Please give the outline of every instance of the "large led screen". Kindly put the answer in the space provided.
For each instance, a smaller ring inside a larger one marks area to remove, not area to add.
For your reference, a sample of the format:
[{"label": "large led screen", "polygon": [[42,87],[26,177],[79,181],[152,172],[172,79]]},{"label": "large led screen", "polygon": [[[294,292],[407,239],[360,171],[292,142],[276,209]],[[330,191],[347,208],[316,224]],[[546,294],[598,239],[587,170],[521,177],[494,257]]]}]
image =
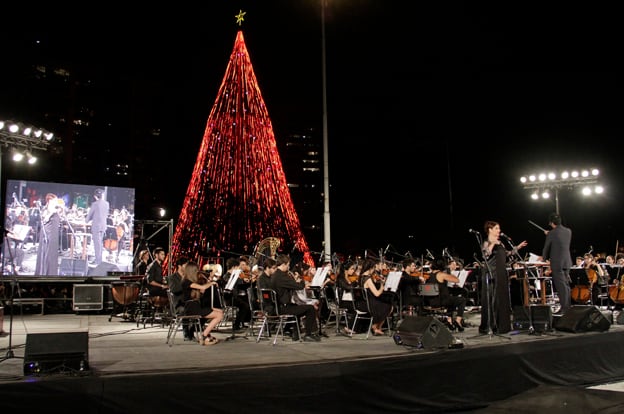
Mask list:
[{"label": "large led screen", "polygon": [[61,277],[82,276],[109,276],[116,273],[132,272],[134,258],[133,245],[135,189],[131,188],[16,180],[8,180],[6,185],[5,216],[1,267],[3,276],[57,276]]}]

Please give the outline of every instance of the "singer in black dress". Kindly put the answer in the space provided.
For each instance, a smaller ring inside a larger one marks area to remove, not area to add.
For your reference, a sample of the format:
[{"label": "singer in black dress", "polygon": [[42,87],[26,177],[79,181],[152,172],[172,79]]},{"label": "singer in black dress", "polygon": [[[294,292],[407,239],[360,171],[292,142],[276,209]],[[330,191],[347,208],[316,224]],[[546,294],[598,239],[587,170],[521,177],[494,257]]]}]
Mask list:
[{"label": "singer in black dress", "polygon": [[511,329],[511,318],[512,312],[510,294],[509,276],[507,269],[507,259],[515,252],[526,245],[526,240],[508,252],[500,240],[501,231],[500,224],[494,221],[485,221],[484,228],[486,236],[482,246],[484,259],[487,263],[482,273],[487,279],[482,282],[481,311],[481,321],[479,329],[480,333],[489,333],[490,329],[497,333],[508,333]]}]

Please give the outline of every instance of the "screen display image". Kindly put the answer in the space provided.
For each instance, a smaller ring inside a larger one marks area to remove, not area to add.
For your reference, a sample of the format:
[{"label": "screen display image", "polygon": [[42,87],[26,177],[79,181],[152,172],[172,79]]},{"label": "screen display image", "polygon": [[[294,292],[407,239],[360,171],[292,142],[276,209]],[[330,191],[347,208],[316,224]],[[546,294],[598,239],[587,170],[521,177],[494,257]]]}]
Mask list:
[{"label": "screen display image", "polygon": [[82,276],[107,276],[120,272],[133,272],[133,247],[135,188],[14,180],[7,180],[5,200],[5,217],[1,267],[3,275],[26,276],[57,276],[61,277]]}]

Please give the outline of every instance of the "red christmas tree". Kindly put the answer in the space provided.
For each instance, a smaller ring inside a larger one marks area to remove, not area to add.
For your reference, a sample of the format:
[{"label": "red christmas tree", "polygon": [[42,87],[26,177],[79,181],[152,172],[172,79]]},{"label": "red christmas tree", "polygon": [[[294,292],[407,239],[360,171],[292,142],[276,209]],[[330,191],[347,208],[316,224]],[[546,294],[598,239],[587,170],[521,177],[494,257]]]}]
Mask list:
[{"label": "red christmas tree", "polygon": [[256,246],[261,240],[271,237],[279,239],[281,248],[286,251],[297,249],[303,253],[305,262],[311,261],[308,246],[303,234],[291,197],[278,151],[270,117],[260,90],[243,37],[242,31],[238,31],[232,53],[219,92],[208,119],[203,139],[172,240],[172,247],[169,257],[174,260],[182,254],[200,263],[211,248],[226,252],[245,252],[245,247]]}]

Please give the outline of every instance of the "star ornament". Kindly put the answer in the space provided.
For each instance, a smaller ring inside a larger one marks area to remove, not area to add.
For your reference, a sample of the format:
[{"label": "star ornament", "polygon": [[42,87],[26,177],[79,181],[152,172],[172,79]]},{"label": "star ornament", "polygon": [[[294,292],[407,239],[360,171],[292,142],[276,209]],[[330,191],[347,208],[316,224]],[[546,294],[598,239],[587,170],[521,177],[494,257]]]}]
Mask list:
[{"label": "star ornament", "polygon": [[239,14],[236,15],[236,23],[240,26],[242,26],[242,22],[244,21],[244,17],[246,14],[246,12],[244,12],[241,10],[239,10]]}]

